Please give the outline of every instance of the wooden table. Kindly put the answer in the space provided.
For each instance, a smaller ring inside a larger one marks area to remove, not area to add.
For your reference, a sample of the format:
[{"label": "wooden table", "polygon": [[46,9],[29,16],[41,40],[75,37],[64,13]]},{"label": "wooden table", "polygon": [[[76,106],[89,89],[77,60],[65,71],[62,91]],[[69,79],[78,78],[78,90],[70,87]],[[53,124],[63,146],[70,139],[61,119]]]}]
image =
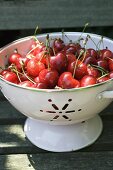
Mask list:
[{"label": "wooden table", "polygon": [[103,122],[104,129],[102,134],[95,143],[90,146],[78,151],[65,153],[60,153],[48,152],[38,148],[31,144],[30,142],[25,136],[23,129],[24,123],[26,119],[26,117],[19,112],[4,98],[2,94],[0,94],[0,170],[113,170],[113,113],[112,115],[113,109],[113,103],[101,113],[101,115]]}]

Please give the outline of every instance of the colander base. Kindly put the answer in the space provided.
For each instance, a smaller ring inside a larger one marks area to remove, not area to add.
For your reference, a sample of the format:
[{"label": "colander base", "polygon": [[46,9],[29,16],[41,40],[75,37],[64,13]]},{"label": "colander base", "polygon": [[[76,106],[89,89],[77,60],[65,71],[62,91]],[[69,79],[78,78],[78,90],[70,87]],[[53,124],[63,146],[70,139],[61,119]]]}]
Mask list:
[{"label": "colander base", "polygon": [[95,142],[97,138],[98,138],[102,131],[103,125],[102,127],[102,122],[100,116],[96,115],[98,116],[93,117],[93,118],[83,122],[71,125],[51,125],[47,123],[41,122],[38,121],[30,118],[27,118],[26,123],[25,121],[24,131],[28,139],[35,145],[40,148],[48,151],[59,152],[66,152],[78,150],[90,145]]}]

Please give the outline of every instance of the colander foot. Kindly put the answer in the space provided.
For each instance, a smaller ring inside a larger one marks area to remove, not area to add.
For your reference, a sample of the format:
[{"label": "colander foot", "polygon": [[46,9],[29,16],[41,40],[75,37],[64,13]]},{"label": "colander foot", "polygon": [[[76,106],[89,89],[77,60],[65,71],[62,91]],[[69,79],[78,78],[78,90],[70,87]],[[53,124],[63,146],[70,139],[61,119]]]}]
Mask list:
[{"label": "colander foot", "polygon": [[79,123],[71,125],[51,125],[47,123],[40,122],[36,120],[29,118],[26,120],[24,128],[25,133],[29,140],[36,146],[45,150],[56,152],[65,152],[78,150],[90,145],[95,142],[97,138],[98,138],[102,131],[102,122],[100,117],[99,116],[95,116],[95,117],[86,121]]}]

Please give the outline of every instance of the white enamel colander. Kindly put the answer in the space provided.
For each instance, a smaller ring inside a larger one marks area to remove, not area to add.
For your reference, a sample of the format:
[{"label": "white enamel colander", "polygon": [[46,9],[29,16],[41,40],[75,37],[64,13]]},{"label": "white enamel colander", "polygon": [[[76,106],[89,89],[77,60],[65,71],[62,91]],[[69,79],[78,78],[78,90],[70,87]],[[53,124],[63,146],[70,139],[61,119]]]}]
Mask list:
[{"label": "white enamel colander", "polygon": [[[13,106],[22,113],[28,117],[25,123],[24,131],[29,140],[35,145],[41,148],[49,151],[62,152],[77,150],[85,147],[91,144],[98,138],[101,133],[102,129],[102,122],[100,117],[98,114],[104,109],[112,102],[113,94],[113,80],[111,79],[105,82],[91,86],[87,87],[80,88],[66,89],[41,89],[29,88],[21,87],[17,85],[0,78],[0,84],[1,90],[4,95]],[[0,66],[3,67],[7,64],[8,57],[16,48],[23,56],[27,53],[33,41],[33,36],[23,38],[11,43],[0,50]],[[65,43],[68,43],[70,38],[73,41],[75,41],[81,36],[80,32],[65,32],[69,39],[65,37],[64,38]],[[101,36],[94,34],[88,34],[92,37],[93,41],[89,39],[87,44],[87,48],[96,48],[93,42],[98,43],[100,40]],[[107,46],[113,52],[113,40],[105,37],[103,39],[105,48]],[[50,38],[61,37],[62,39],[62,33],[50,33]],[[46,38],[46,34],[37,36],[40,41],[45,41]],[[84,39],[88,33],[81,34]]]}]

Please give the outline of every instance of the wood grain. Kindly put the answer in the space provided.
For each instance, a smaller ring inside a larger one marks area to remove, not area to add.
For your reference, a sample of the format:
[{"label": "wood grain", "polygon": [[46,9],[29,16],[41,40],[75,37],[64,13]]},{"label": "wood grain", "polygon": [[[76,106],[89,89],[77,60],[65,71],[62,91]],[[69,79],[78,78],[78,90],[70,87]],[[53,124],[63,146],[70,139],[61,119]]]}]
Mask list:
[{"label": "wood grain", "polygon": [[86,1],[80,0],[69,0],[71,1],[65,0],[59,0],[55,1],[51,0],[19,0],[21,1],[12,0],[2,1],[4,0],[0,1],[0,28],[1,30],[24,29],[32,29],[36,28],[37,24],[41,29],[48,28],[73,28],[82,26],[83,27],[85,23],[89,22],[91,27],[92,26],[111,26],[112,24],[113,17],[112,12],[113,1],[112,0],[106,1],[108,0],[100,0],[96,1],[92,0],[84,0]]}]

